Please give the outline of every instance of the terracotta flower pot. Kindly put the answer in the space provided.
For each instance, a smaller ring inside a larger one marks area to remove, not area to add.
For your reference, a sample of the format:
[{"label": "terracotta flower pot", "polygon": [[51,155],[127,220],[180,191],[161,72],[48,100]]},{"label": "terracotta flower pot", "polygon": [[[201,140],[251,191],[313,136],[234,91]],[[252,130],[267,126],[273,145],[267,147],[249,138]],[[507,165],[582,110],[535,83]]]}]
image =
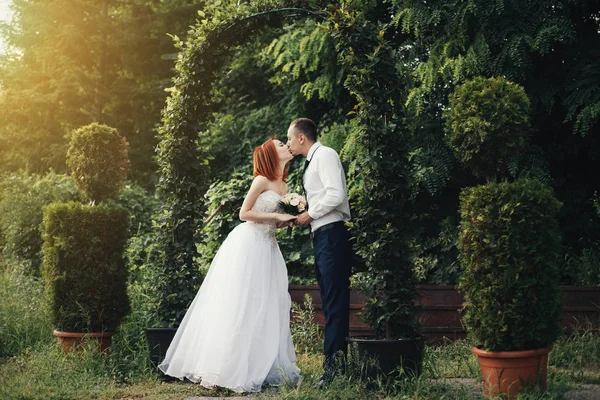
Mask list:
[{"label": "terracotta flower pot", "polygon": [[54,330],[53,333],[57,338],[59,343],[63,346],[64,350],[67,352],[80,348],[85,339],[91,339],[97,340],[100,350],[104,353],[108,352],[111,342],[112,332],[91,332],[87,333],[79,332],[65,332]]},{"label": "terracotta flower pot", "polygon": [[505,394],[508,399],[514,399],[519,392],[538,387],[542,392],[546,392],[548,355],[552,347],[526,351],[494,352],[485,351],[473,346],[472,352],[478,356],[482,374],[484,394],[489,397],[494,397],[501,393]]}]

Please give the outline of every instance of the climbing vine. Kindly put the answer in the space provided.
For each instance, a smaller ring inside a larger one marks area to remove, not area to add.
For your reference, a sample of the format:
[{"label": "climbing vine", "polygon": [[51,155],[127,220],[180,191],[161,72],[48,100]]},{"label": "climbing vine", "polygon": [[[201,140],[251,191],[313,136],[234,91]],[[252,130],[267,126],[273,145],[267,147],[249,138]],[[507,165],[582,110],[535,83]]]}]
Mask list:
[{"label": "climbing vine", "polygon": [[407,178],[408,159],[407,148],[409,135],[403,123],[403,105],[406,87],[397,69],[394,47],[389,38],[394,34],[393,25],[385,22],[375,22],[368,17],[369,8],[358,8],[350,1],[340,3],[339,7],[331,7],[328,25],[336,42],[338,60],[348,71],[345,81],[346,88],[356,97],[356,105],[352,113],[352,130],[343,150],[343,157],[349,164],[348,173],[350,192],[350,201],[353,207],[352,228],[356,255],[364,262],[368,277],[363,288],[369,298],[365,305],[363,318],[373,327],[378,335],[386,338],[411,337],[415,335],[416,324],[414,303],[416,282],[409,259],[406,234],[407,218],[405,204],[410,194]]}]

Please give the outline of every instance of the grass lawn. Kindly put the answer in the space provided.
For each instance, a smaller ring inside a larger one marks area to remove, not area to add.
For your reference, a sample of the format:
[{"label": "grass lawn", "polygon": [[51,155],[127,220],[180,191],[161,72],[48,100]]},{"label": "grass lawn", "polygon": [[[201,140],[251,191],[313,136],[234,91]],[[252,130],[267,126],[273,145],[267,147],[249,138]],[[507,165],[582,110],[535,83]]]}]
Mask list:
[{"label": "grass lawn", "polygon": [[[143,333],[146,326],[150,326],[143,307],[144,295],[134,287],[130,288],[133,310],[113,338],[112,352],[108,355],[101,355],[92,344],[80,352],[65,354],[56,342],[43,301],[42,283],[36,278],[17,277],[0,270],[0,377],[0,399],[182,399],[194,396],[223,397],[240,396],[230,391],[221,389],[210,390],[189,382],[165,381],[155,372],[150,364]],[[338,377],[324,389],[318,388],[317,382],[322,372],[320,349],[322,342],[308,312],[298,312],[293,332],[302,378],[296,387],[265,388],[261,393],[251,396],[260,399],[424,399],[481,399],[481,386],[478,382],[479,369],[476,358],[471,352],[472,342],[461,341],[441,346],[426,346],[423,374],[417,378],[405,377],[391,380],[387,385],[377,381],[369,385],[358,377],[357,368],[349,368],[349,374]],[[576,335],[562,337],[554,346],[549,359],[549,384],[547,393],[521,396],[525,399],[561,399],[568,392],[589,384],[600,389],[600,335],[585,331]],[[583,400],[595,397],[578,397]]]},{"label": "grass lawn", "polygon": [[[148,368],[136,371],[129,376],[124,376],[120,370],[123,366],[114,354],[102,356],[90,346],[81,353],[64,354],[54,342],[40,344],[37,348],[25,351],[21,355],[0,359],[0,399],[182,399],[194,396],[227,397],[240,395],[227,390],[219,389],[210,390],[188,382],[166,381]],[[325,389],[318,388],[316,383],[321,372],[321,356],[317,354],[299,354],[299,365],[302,370],[302,379],[296,387],[267,388],[261,393],[252,396],[256,398],[315,399],[474,399],[481,398],[481,391],[477,379],[479,373],[476,359],[470,352],[471,343],[463,341],[441,347],[427,347],[424,371],[422,377],[398,379],[386,386],[377,381],[371,389],[354,374],[339,377]],[[541,399],[559,399],[570,390],[575,390],[583,384],[600,384],[600,363],[589,361],[590,356],[598,357],[600,349],[600,338],[596,335],[588,334],[559,340],[550,356],[549,389],[545,395],[529,395],[522,398]]]}]

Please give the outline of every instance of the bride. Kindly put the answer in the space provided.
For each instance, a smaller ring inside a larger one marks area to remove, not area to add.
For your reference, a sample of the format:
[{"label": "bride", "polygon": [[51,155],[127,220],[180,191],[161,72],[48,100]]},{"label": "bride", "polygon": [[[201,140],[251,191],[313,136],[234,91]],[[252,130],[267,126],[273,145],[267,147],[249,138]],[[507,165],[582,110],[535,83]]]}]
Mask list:
[{"label": "bride", "polygon": [[254,179],[242,205],[239,216],[243,223],[234,228],[220,247],[196,296],[186,313],[159,368],[166,374],[181,379],[186,378],[207,387],[221,386],[239,392],[259,392],[263,384],[280,385],[285,382],[295,383],[299,376],[289,323],[291,302],[288,292],[288,280],[286,266],[274,235],[275,228],[290,224],[296,217],[282,212],[278,203],[287,192],[287,172],[292,155],[285,144],[273,138],[253,150]]}]

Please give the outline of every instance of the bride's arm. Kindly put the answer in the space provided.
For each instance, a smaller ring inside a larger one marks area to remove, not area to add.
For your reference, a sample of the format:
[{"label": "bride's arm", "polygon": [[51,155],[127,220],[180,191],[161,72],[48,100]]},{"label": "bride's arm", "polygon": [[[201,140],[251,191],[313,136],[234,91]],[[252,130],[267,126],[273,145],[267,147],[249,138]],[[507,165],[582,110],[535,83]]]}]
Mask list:
[{"label": "bride's arm", "polygon": [[263,191],[267,190],[268,184],[267,178],[262,176],[256,176],[254,179],[241,207],[239,214],[240,220],[245,221],[262,222],[273,221],[280,222],[289,221],[296,218],[287,214],[258,212],[252,209],[257,198]]}]

